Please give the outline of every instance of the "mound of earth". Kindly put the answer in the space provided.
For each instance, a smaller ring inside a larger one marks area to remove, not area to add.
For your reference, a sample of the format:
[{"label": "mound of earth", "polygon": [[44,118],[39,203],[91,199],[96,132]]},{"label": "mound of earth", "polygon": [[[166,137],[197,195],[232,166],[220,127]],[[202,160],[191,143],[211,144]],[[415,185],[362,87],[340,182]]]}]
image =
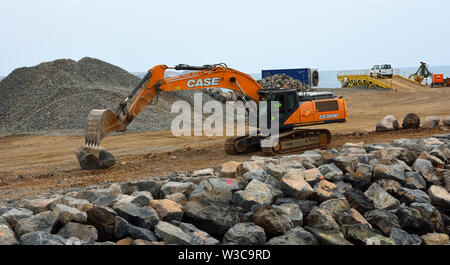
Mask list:
[{"label": "mound of earth", "polygon": [[[0,82],[0,97],[3,101],[0,105],[0,134],[48,133],[54,131],[78,130],[83,131],[86,126],[86,120],[90,110],[96,108],[110,108],[114,110],[117,106],[140,81],[138,77],[116,66],[94,58],[86,57],[78,61],[63,59],[42,63],[36,66],[19,68],[12,72]],[[193,105],[194,94],[200,90],[186,91],[168,92],[160,94],[157,105],[148,106],[128,127],[127,131],[164,130],[170,129],[172,119],[179,114],[171,112],[172,103],[178,100],[184,100]],[[212,98],[203,93],[203,102]]]}]

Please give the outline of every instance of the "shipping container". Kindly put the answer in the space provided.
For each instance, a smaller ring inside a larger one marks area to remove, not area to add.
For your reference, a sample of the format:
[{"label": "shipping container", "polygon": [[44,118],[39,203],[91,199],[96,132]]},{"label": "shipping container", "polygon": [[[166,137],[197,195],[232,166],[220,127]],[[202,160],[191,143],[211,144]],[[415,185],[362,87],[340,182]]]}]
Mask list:
[{"label": "shipping container", "polygon": [[262,70],[262,78],[264,78],[278,74],[284,74],[293,78],[309,86],[317,86],[318,84],[318,80],[319,78],[317,69],[305,68],[298,68],[294,69],[278,69],[266,70]]}]

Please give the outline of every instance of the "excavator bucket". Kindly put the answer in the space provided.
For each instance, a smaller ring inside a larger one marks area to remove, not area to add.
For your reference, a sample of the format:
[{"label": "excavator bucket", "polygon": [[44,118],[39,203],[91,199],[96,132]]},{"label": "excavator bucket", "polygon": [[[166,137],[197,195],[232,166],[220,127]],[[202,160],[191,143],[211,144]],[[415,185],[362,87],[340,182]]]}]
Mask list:
[{"label": "excavator bucket", "polygon": [[88,146],[96,146],[100,145],[101,140],[112,131],[125,131],[126,126],[117,116],[114,112],[108,109],[94,109],[90,111],[88,116],[88,120],[85,138],[85,144]]}]

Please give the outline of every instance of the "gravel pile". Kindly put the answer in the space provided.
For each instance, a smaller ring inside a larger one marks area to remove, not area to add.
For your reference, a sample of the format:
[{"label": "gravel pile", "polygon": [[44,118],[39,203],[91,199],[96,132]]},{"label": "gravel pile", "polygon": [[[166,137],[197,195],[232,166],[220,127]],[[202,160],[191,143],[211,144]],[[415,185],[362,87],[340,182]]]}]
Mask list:
[{"label": "gravel pile", "polygon": [[[70,131],[76,130],[82,133],[85,128],[87,116],[90,110],[96,108],[110,108],[114,110],[117,106],[139,82],[139,78],[118,67],[100,60],[86,57],[78,61],[64,59],[43,63],[33,67],[25,67],[16,69],[0,82],[0,96],[2,100],[0,107],[0,134],[17,134],[38,132],[47,133],[57,130]],[[158,130],[169,130],[172,119],[178,115],[170,113],[172,103],[178,100],[185,100],[193,104],[194,93],[199,91],[168,92],[161,94],[157,105],[147,107],[133,122],[128,128],[129,131]],[[203,93],[203,101],[212,99]]]},{"label": "gravel pile", "polygon": [[399,139],[389,143],[366,144],[362,143],[347,143],[341,149],[314,150],[299,154],[267,158],[254,156],[247,162],[228,162],[216,168],[208,168],[191,172],[174,172],[166,176],[155,177],[145,180],[125,182],[78,188],[70,188],[19,200],[0,203],[0,244],[66,245],[95,244],[168,244],[199,245],[232,244],[249,245],[259,244],[292,245],[360,245],[371,244],[394,245],[450,245],[450,134],[412,140]]},{"label": "gravel pile", "polygon": [[276,90],[286,88],[291,89],[295,89],[300,92],[305,91],[312,91],[312,88],[293,78],[287,75],[283,74],[277,74],[262,79],[257,81],[264,89],[272,90]]}]

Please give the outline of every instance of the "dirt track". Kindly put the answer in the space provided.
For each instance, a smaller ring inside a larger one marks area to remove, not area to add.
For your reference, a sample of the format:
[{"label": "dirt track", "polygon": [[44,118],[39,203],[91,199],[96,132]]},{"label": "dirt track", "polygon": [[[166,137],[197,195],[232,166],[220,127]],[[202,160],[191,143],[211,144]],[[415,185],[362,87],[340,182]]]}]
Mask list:
[{"label": "dirt track", "polygon": [[[132,180],[167,174],[172,171],[183,171],[209,167],[216,167],[229,160],[247,161],[251,155],[231,156],[225,154],[222,147],[225,137],[173,137],[170,132],[128,133],[107,137],[101,144],[114,154],[119,163],[107,170],[84,171],[80,170],[73,151],[84,141],[82,136],[16,136],[0,138],[0,198],[6,200],[57,188],[82,186],[100,183],[104,181],[117,181]],[[352,132],[364,132],[373,131],[377,121],[386,115],[393,114],[401,121],[407,113],[414,112],[422,118],[429,115],[434,115],[442,118],[450,114],[450,93],[448,87],[434,90],[389,92],[365,90],[343,90],[335,93],[346,98],[349,111],[349,122],[345,124],[335,124],[325,127],[331,130],[333,137],[331,148],[350,142],[387,142],[400,138],[415,138],[450,132],[446,128],[430,130],[408,130],[387,134],[373,133],[366,135],[355,136]]]}]

